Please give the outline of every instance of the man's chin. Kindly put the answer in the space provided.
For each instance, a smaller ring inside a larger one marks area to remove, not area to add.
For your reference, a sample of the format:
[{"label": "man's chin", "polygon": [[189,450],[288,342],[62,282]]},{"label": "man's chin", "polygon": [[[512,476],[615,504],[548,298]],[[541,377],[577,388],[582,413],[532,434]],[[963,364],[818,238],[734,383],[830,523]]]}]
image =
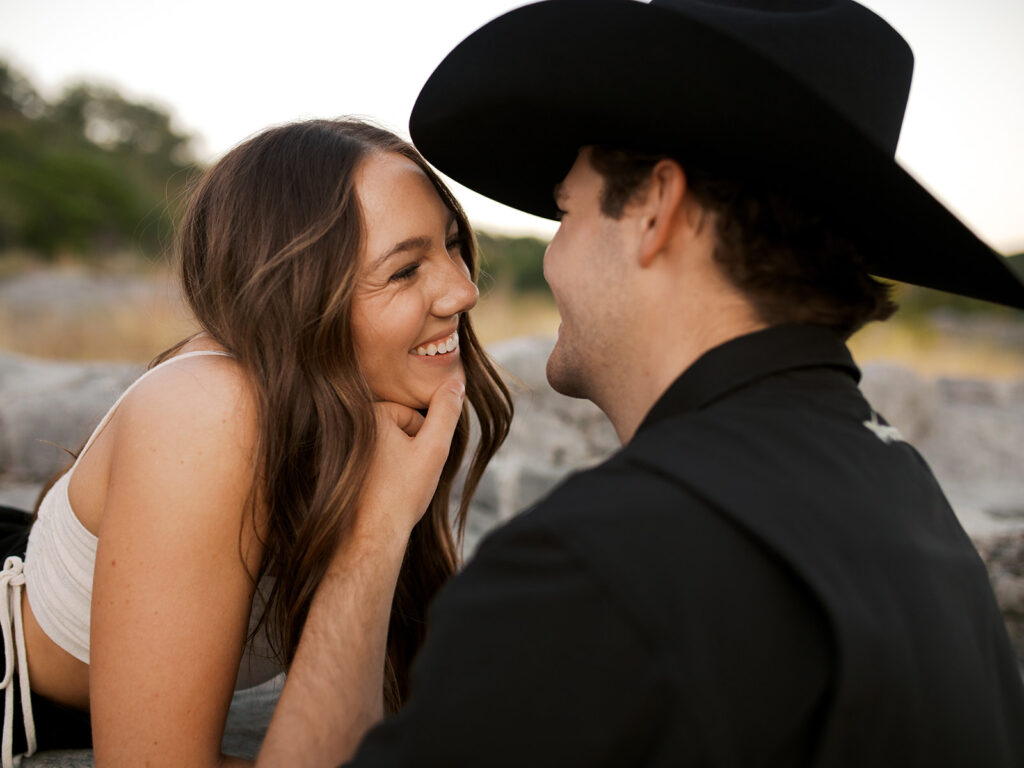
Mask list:
[{"label": "man's chin", "polygon": [[559,347],[559,342],[557,342],[549,357],[546,366],[546,378],[552,389],[562,395],[574,398],[587,399],[586,390],[580,374],[579,366],[571,363]]}]

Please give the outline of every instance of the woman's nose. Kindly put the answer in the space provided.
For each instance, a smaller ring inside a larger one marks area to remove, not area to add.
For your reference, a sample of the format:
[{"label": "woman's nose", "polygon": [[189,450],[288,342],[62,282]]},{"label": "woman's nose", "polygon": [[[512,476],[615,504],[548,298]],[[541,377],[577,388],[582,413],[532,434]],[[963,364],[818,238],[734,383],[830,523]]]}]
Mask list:
[{"label": "woman's nose", "polygon": [[477,302],[479,294],[476,284],[471,280],[468,267],[460,256],[456,256],[447,260],[444,268],[439,271],[436,288],[436,295],[433,305],[433,313],[440,317],[450,317],[473,308]]}]

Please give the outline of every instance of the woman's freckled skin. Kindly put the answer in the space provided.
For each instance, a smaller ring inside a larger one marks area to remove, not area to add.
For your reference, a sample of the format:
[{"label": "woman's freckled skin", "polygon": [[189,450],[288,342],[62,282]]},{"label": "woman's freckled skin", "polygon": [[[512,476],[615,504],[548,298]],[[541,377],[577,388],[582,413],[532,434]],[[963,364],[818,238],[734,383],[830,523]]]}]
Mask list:
[{"label": "woman's freckled skin", "polygon": [[[478,294],[463,257],[452,212],[446,207],[425,174],[412,162],[394,153],[369,156],[359,174],[357,188],[366,225],[366,238],[361,256],[361,275],[352,307],[353,338],[361,369],[375,397],[419,409],[425,407],[442,381],[453,377],[466,381],[458,349],[443,356],[418,356],[413,350],[457,330],[460,315],[475,305]],[[404,243],[413,245],[395,251],[395,246]]]}]

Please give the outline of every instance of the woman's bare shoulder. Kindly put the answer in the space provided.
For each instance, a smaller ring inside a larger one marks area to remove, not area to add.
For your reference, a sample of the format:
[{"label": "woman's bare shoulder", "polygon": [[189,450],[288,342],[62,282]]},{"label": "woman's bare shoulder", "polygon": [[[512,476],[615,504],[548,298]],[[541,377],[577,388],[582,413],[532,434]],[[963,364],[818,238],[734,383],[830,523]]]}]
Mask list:
[{"label": "woman's bare shoulder", "polygon": [[210,458],[210,451],[218,451],[217,462],[225,470],[231,463],[231,455],[238,455],[241,465],[251,468],[252,454],[257,437],[256,391],[242,366],[231,357],[210,354],[175,359],[150,373],[127,394],[115,414],[116,445],[136,449],[141,446],[159,444],[163,449],[180,452],[181,456],[203,454]]},{"label": "woman's bare shoulder", "polygon": [[259,546],[251,546],[252,523],[259,521],[246,514],[257,482],[258,429],[255,392],[241,366],[231,357],[204,355],[174,361],[145,377],[126,395],[110,423],[108,473],[97,535],[112,541],[119,531],[135,530],[130,536],[142,536],[140,529],[160,531],[163,539],[170,542],[175,536],[201,534],[213,549],[208,552],[197,546],[196,553],[207,555],[238,546],[239,525],[246,534],[246,559],[251,567],[259,562]]}]

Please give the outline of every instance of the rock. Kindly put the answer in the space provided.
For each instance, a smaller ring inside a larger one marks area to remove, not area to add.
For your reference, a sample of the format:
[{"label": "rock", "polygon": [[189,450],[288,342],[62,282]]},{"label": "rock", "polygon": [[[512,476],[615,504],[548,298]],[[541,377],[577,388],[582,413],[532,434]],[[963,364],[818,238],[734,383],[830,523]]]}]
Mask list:
[{"label": "rock", "polygon": [[20,765],[24,768],[93,768],[94,764],[92,750],[55,750],[36,753],[30,757],[22,758]]},{"label": "rock", "polygon": [[9,481],[5,482],[0,477],[0,506],[6,506],[27,511],[33,510],[42,487],[42,483],[34,482],[29,483]]},{"label": "rock", "polygon": [[[234,692],[231,702],[221,748],[224,754],[254,760],[258,752],[286,678],[283,673],[260,685]],[[93,750],[54,750],[39,753],[21,761],[22,768],[94,768]]]},{"label": "rock", "polygon": [[233,695],[222,741],[222,750],[224,754],[254,760],[261,745],[285,681],[285,674],[281,674],[255,687],[236,691]]},{"label": "rock", "polygon": [[925,458],[985,563],[1018,658],[1024,661],[1024,381],[1013,382],[946,378],[923,380],[907,369],[891,365],[865,365],[861,387],[870,401]]},{"label": "rock", "polygon": [[1015,531],[987,536],[974,541],[988,569],[996,598],[1005,620],[1010,638],[1018,659],[1024,660],[1024,533],[1019,529]]},{"label": "rock", "polygon": [[926,437],[931,424],[934,420],[940,394],[933,382],[923,380],[908,368],[890,364],[865,365],[862,371],[861,389],[874,408],[891,424],[897,426],[904,438],[912,444],[916,444]]},{"label": "rock", "polygon": [[523,337],[495,344],[487,350],[505,374],[514,398],[515,414],[509,436],[489,466],[471,505],[467,526],[466,553],[470,553],[487,530],[535,503],[571,472],[597,463],[619,447],[618,439],[606,416],[589,401],[569,398],[555,393],[546,381],[545,366],[555,339],[547,337]]},{"label": "rock", "polygon": [[[1024,381],[925,379],[898,365],[865,365],[861,387],[872,403],[928,461],[963,525],[984,558],[1019,656],[1024,660],[1024,589],[1021,572],[1024,552]],[[569,473],[597,463],[618,448],[618,440],[606,417],[590,402],[562,397],[549,389],[544,367],[554,339],[529,336],[496,344],[488,351],[509,376],[517,411],[509,436],[482,479],[468,515],[465,550],[468,557],[486,532],[539,500]],[[0,353],[0,504],[30,509],[41,483],[66,464],[69,456],[43,439],[76,451],[117,395],[142,371],[139,365],[51,362]]]},{"label": "rock", "polygon": [[929,464],[969,533],[976,537],[1024,526],[1024,399],[1019,395],[1024,389],[1024,382],[1012,382],[946,378],[923,382],[911,373],[892,366],[865,366],[863,389],[876,408],[918,449]]},{"label": "rock", "polygon": [[[924,379],[900,365],[865,365],[861,387],[870,401],[928,461],[964,527],[984,559],[1019,658],[1024,660],[1024,459],[1024,382],[994,382],[978,380]],[[516,413],[511,433],[486,473],[471,508],[467,526],[466,553],[471,553],[482,534],[542,497],[567,474],[600,461],[619,447],[618,441],[605,416],[590,402],[562,397],[551,390],[544,375],[546,360],[554,341],[548,338],[521,338],[495,345],[488,351],[513,378]]]},{"label": "rock", "polygon": [[72,268],[31,270],[5,278],[0,283],[0,304],[27,321],[52,315],[56,312],[69,318],[80,318],[92,311],[132,303],[144,304],[166,299],[174,294],[174,284],[165,280],[140,277],[115,271],[106,273],[80,268]]},{"label": "rock", "polygon": [[[893,365],[870,365],[864,367],[862,388],[870,401],[925,457],[972,535],[1004,532],[1024,524],[1024,420],[1024,382],[997,382],[943,379],[927,381],[906,368]],[[552,391],[545,380],[545,364],[554,340],[529,336],[497,344],[488,351],[510,376],[517,411],[510,435],[485,475],[473,505],[473,515],[486,520],[469,520],[473,528],[481,531],[532,504],[569,472],[594,464],[618,448],[618,441],[606,417],[591,402],[566,398]]]},{"label": "rock", "polygon": [[0,472],[8,481],[42,482],[67,465],[72,460],[67,451],[77,452],[106,411],[119,395],[142,371],[142,366],[131,364],[46,361],[0,352]]}]

